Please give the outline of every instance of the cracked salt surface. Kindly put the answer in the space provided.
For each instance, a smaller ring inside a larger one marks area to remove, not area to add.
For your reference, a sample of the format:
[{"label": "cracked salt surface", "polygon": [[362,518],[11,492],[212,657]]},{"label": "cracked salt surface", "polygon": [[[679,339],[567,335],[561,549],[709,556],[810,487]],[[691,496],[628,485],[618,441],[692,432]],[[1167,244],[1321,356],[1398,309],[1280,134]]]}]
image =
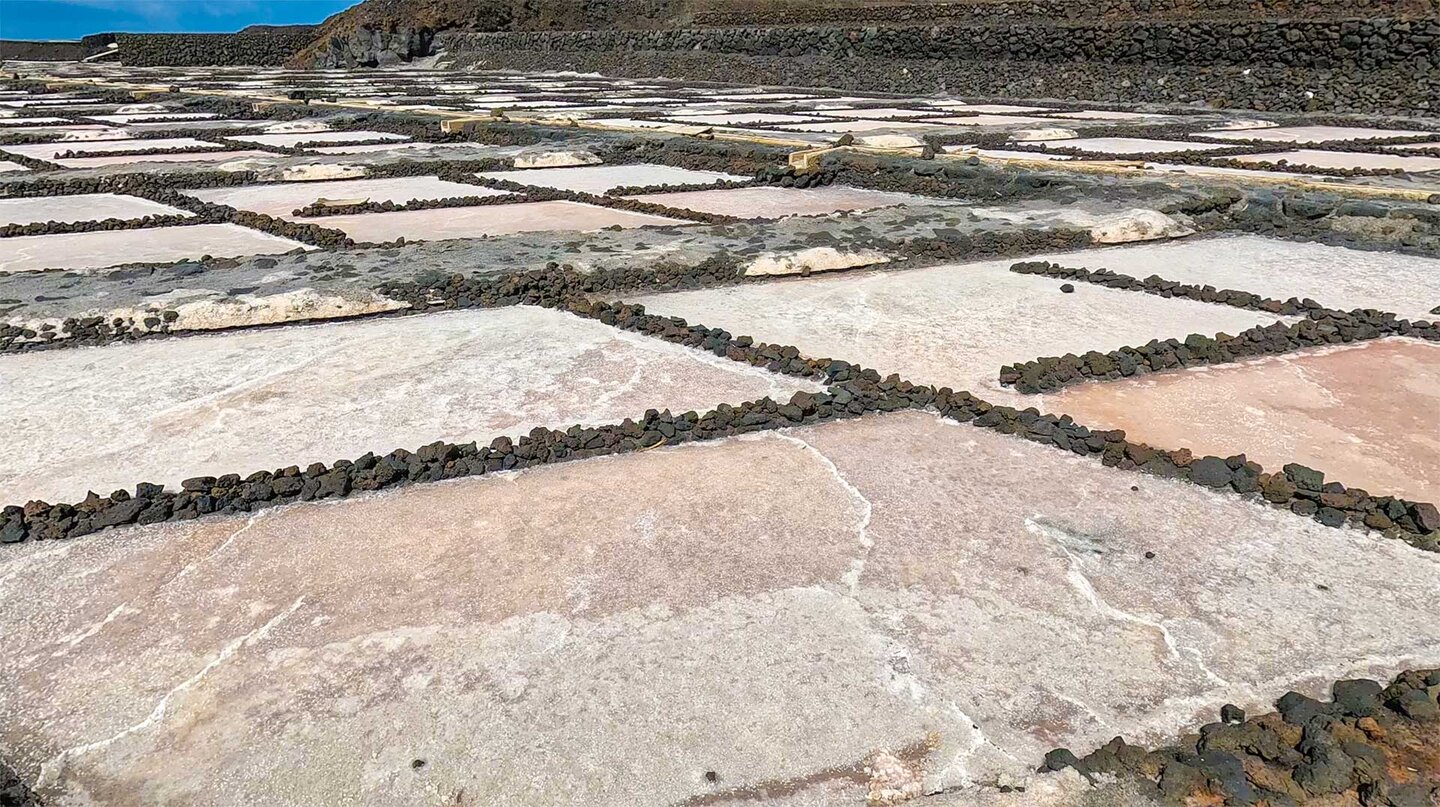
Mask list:
[{"label": "cracked salt surface", "polygon": [[636,164],[628,165],[543,168],[480,173],[480,177],[514,182],[519,184],[597,194],[625,186],[638,187],[714,183],[725,181],[744,181],[747,177],[718,172],[687,169],[664,165]]},{"label": "cracked salt surface", "polygon": [[169,216],[192,217],[193,213],[171,206],[134,196],[108,193],[62,196],[0,199],[0,225],[19,224],[54,221],[66,223],[96,221],[112,218],[125,220],[164,215]]},{"label": "cracked salt surface", "polygon": [[1325,471],[1329,480],[1365,489],[1376,495],[1394,495],[1425,502],[1440,502],[1440,346],[1410,339],[1387,339],[1264,358],[1241,363],[1069,388],[1051,397],[1049,407],[1095,428],[1123,428],[1132,439],[1170,447],[1186,446],[1199,453],[1228,456],[1241,452],[1270,470],[1292,461]]},{"label": "cracked salt surface", "polygon": [[80,350],[0,357],[0,419],[9,424],[7,457],[0,463],[0,502],[79,501],[90,488],[106,492],[147,480],[172,486],[191,476],[250,472],[419,447],[438,440],[463,443],[528,432],[533,427],[607,424],[669,406],[677,413],[770,396],[779,400],[816,386],[560,313],[530,306],[208,336]]},{"label": "cracked salt surface", "polygon": [[[440,179],[434,176],[275,183],[182,191],[186,195],[204,201],[294,220],[293,211],[307,206],[322,198],[337,200],[359,199],[377,203],[389,201],[400,204],[415,200],[427,200],[471,196],[483,197],[505,195],[502,191]],[[315,223],[328,227],[328,219],[321,219]]]},{"label": "cracked salt surface", "polygon": [[1041,405],[1036,399],[999,386],[998,373],[1003,365],[1037,358],[1141,344],[1155,338],[1182,338],[1191,333],[1233,332],[1278,320],[1268,314],[1079,284],[1074,294],[1061,294],[1060,281],[1008,272],[1011,260],[914,269],[899,273],[867,272],[824,278],[652,295],[634,299],[653,313],[707,323],[722,322],[729,331],[767,342],[793,345],[811,357],[841,357],[886,374],[897,372],[911,381],[971,391],[991,402]]},{"label": "cracked salt surface", "polygon": [[86,271],[128,263],[169,262],[200,258],[207,254],[216,258],[281,254],[296,249],[311,249],[301,243],[237,225],[225,223],[159,227],[154,228],[9,237],[0,240],[0,271],[29,272],[51,269]]},{"label": "cracked salt surface", "polygon": [[1440,302],[1440,259],[1242,235],[1098,249],[1050,257],[1067,265],[1093,269],[1105,268],[1142,279],[1156,273],[1167,280],[1247,291],[1276,299],[1309,298],[1336,309],[1373,308],[1394,312],[1408,319],[1433,319],[1427,311]]},{"label": "cracked salt surface", "polygon": [[[714,769],[729,787],[782,784],[802,803],[863,801],[865,782],[833,776],[884,748],[933,747],[919,762],[927,790],[1010,781],[1044,794],[1070,780],[1031,773],[1049,748],[1097,746],[1116,734],[1152,743],[1207,723],[1226,701],[1254,710],[1291,688],[1317,695],[1329,680],[1440,664],[1440,627],[1432,618],[1440,559],[1370,533],[1336,529],[1179,482],[1137,476],[1055,450],[920,413],[907,412],[301,505],[245,516],[123,529],[64,543],[19,543],[0,556],[0,674],[12,684],[0,689],[0,739],[23,778],[43,777],[42,798],[104,792],[113,800],[195,804],[324,803],[412,804],[483,792],[492,803],[550,805],[672,804],[712,792],[697,772]],[[428,760],[423,778],[408,769],[415,757]]]},{"label": "cracked salt surface", "polygon": [[753,187],[654,193],[626,197],[639,201],[692,211],[746,218],[781,218],[789,216],[825,215],[847,211],[860,211],[900,205],[953,206],[960,202],[929,197],[835,185],[818,188]]},{"label": "cracked salt surface", "polygon": [[404,238],[408,240],[442,240],[550,231],[593,231],[609,227],[633,228],[668,225],[691,225],[690,221],[565,200],[452,208],[442,208],[326,216],[322,226],[340,230],[358,241],[382,243]]},{"label": "cracked salt surface", "polygon": [[1231,158],[1241,162],[1258,164],[1286,162],[1303,167],[1333,169],[1399,169],[1412,172],[1440,171],[1440,158],[1435,157],[1382,153],[1365,153],[1337,152],[1312,149],[1300,149],[1291,151],[1242,155]]}]

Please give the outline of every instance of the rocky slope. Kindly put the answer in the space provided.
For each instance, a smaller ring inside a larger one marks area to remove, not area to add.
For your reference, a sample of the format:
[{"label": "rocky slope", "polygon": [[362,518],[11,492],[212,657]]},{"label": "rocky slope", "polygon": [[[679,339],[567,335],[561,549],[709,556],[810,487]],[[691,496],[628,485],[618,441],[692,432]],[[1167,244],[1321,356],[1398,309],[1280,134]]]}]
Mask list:
[{"label": "rocky slope", "polygon": [[667,27],[688,20],[690,4],[687,0],[564,0],[540,3],[532,0],[368,0],[329,18],[321,25],[316,41],[293,58],[292,66],[323,67],[388,66],[428,54],[435,33],[449,28],[485,32]]}]

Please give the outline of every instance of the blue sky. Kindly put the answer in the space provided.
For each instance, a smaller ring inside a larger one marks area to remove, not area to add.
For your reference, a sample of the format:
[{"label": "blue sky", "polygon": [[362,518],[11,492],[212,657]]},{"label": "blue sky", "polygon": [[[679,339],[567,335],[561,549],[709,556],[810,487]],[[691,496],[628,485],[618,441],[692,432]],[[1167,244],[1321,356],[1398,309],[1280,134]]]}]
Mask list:
[{"label": "blue sky", "polygon": [[87,34],[107,32],[231,32],[252,24],[284,24],[315,23],[354,4],[357,0],[0,0],[0,39],[74,39]]}]

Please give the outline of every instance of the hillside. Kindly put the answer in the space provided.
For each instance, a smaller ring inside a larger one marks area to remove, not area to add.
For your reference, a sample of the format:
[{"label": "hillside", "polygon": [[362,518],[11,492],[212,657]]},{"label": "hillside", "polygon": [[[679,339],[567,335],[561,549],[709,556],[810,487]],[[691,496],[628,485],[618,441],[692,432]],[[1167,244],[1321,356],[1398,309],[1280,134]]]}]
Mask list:
[{"label": "hillside", "polygon": [[380,66],[397,63],[427,53],[433,33],[451,28],[483,32],[669,27],[687,21],[691,4],[686,0],[565,0],[540,3],[530,0],[367,0],[322,22],[316,41],[293,58],[293,66]]}]

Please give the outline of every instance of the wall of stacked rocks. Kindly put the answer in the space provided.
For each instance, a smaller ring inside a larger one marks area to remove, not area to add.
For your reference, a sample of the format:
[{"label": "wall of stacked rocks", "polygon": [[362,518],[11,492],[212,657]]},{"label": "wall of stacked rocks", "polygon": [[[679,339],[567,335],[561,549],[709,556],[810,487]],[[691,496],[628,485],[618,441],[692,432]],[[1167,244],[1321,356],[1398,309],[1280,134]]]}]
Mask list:
[{"label": "wall of stacked rocks", "polygon": [[1435,0],[1100,0],[1083,4],[1067,0],[970,0],[966,2],[909,3],[901,5],[842,3],[811,4],[774,0],[765,3],[754,0],[714,0],[698,3],[698,9],[689,18],[697,26],[856,24],[870,22],[905,23],[952,22],[978,23],[1049,22],[1068,20],[1235,20],[1296,18],[1311,19],[1340,19],[1362,17],[1433,18],[1440,14],[1440,3]]},{"label": "wall of stacked rocks", "polygon": [[1057,25],[1031,24],[999,26],[777,27],[697,28],[650,31],[595,30],[560,32],[510,32],[458,35],[449,40],[451,44],[496,50],[610,51],[705,51],[730,54],[792,57],[841,55],[859,58],[919,58],[967,60],[1070,61],[1081,59],[1121,64],[1344,69],[1404,68],[1422,76],[1440,67],[1440,49],[1432,47],[1440,33],[1440,19],[1408,21],[1378,18],[1335,22],[1279,20],[1243,22],[1109,22]]},{"label": "wall of stacked rocks", "polygon": [[314,26],[294,26],[244,31],[232,34],[118,34],[114,37],[119,46],[121,64],[133,66],[199,66],[246,65],[279,66],[313,41],[317,33]]},{"label": "wall of stacked rocks", "polygon": [[28,41],[0,39],[0,60],[53,61],[76,61],[88,55],[80,41]]},{"label": "wall of stacked rocks", "polygon": [[494,67],[584,69],[624,75],[664,75],[701,80],[722,74],[736,81],[828,86],[864,91],[1068,97],[1135,102],[1200,102],[1265,110],[1412,113],[1432,109],[1440,93],[1440,19],[1373,18],[1341,21],[1143,21],[1064,24],[695,28],[654,31],[601,31],[473,33],[448,32],[438,35],[436,46]]}]

